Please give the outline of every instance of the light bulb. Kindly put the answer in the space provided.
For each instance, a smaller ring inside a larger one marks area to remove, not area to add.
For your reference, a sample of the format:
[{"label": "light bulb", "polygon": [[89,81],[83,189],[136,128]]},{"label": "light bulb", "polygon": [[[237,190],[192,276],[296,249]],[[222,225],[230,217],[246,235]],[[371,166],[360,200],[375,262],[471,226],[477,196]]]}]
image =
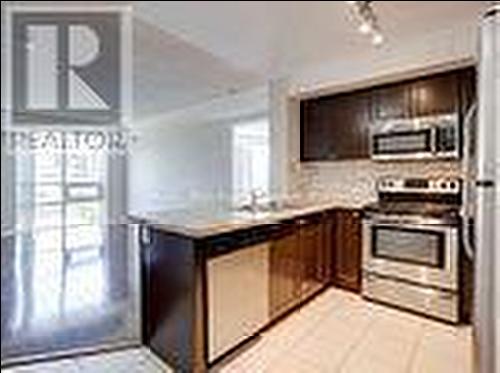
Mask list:
[{"label": "light bulb", "polygon": [[380,45],[384,42],[384,38],[382,34],[379,33],[375,33],[372,38],[372,43],[377,46]]},{"label": "light bulb", "polygon": [[370,24],[366,22],[363,22],[359,27],[359,31],[363,34],[369,34],[367,33],[371,32],[372,28]]}]

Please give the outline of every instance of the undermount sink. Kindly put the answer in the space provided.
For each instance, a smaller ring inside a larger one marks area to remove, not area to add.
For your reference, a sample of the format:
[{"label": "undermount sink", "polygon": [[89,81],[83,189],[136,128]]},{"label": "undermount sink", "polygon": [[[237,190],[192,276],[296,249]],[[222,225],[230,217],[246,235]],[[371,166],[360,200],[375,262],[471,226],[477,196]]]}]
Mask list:
[{"label": "undermount sink", "polygon": [[238,212],[261,213],[267,213],[280,212],[290,210],[296,210],[301,208],[301,206],[297,204],[294,204],[290,202],[286,202],[270,201],[271,202],[258,204],[254,206],[248,204],[237,207],[236,209]]}]

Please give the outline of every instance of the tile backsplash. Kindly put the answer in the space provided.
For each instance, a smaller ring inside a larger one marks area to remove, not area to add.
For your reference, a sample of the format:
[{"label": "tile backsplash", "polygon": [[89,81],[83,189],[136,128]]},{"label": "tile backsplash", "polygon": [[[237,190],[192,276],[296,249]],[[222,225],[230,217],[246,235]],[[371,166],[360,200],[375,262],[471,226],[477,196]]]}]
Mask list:
[{"label": "tile backsplash", "polygon": [[404,177],[460,177],[462,173],[460,162],[456,161],[405,162],[374,162],[370,160],[356,160],[354,161],[347,161],[312,163],[300,163],[295,166],[292,175],[292,186],[291,191],[295,194],[299,194],[309,199],[321,199],[337,201],[355,206],[359,206],[376,199],[375,182],[381,177],[391,176]]}]

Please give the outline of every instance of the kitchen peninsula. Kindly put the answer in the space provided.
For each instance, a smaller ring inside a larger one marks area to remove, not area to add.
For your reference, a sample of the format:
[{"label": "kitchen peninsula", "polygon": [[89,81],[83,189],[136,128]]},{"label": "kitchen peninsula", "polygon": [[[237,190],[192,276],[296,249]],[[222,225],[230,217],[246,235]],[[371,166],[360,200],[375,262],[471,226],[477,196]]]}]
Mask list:
[{"label": "kitchen peninsula", "polygon": [[313,298],[332,283],[349,290],[359,292],[361,281],[361,213],[356,206],[347,208],[330,202],[305,206],[285,206],[260,212],[238,211],[210,211],[158,213],[134,216],[133,220],[139,223],[139,238],[141,249],[141,267],[143,299],[143,342],[175,370],[185,372],[205,372],[257,335]]}]

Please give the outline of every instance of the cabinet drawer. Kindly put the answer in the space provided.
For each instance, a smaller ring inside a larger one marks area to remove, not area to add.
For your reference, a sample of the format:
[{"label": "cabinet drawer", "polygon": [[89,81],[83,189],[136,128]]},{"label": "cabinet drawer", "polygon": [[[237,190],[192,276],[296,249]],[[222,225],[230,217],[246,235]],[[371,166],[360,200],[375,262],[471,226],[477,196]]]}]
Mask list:
[{"label": "cabinet drawer", "polygon": [[424,314],[450,322],[456,323],[459,321],[458,294],[456,293],[438,290],[439,289],[426,288],[408,283],[381,277],[371,274],[364,274],[363,279],[363,296],[369,299],[382,302],[406,309]]}]

